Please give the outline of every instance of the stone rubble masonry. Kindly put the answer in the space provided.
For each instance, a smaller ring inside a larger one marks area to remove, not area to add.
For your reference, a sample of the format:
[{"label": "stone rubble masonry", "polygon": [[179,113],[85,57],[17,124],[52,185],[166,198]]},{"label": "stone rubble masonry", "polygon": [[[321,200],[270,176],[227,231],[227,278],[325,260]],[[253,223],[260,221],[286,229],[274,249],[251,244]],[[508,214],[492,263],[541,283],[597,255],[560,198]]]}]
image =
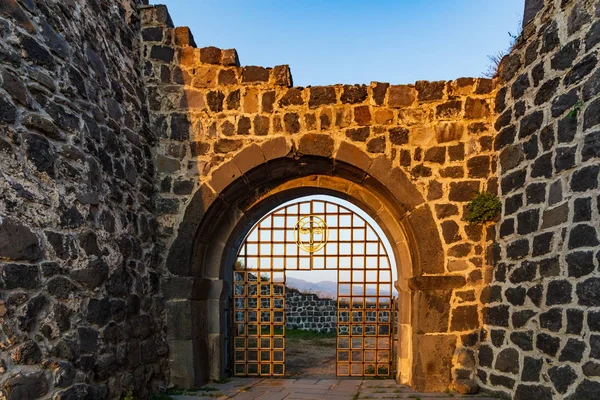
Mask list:
[{"label": "stone rubble masonry", "polygon": [[[386,172],[386,188],[395,195],[405,193],[404,174],[416,188],[403,198],[407,221],[437,226],[430,232],[414,232],[416,238],[435,237],[444,252],[428,255],[437,262],[422,260],[409,283],[412,302],[411,324],[420,328],[412,332],[414,384],[421,390],[444,390],[453,380],[476,379],[481,386],[518,399],[589,398],[600,392],[600,281],[598,165],[600,133],[599,0],[527,0],[522,37],[500,66],[498,79],[471,78],[400,85],[376,82],[365,85],[294,87],[289,67],[241,66],[236,50],[197,46],[189,28],[174,26],[165,6],[148,6],[144,0],[97,1],[5,0],[0,2],[0,160],[0,389],[8,399],[63,398],[119,399],[131,388],[138,398],[180,379],[174,366],[189,365],[200,350],[220,346],[220,315],[210,315],[208,328],[197,324],[210,301],[226,292],[227,282],[200,281],[199,299],[181,300],[189,288],[185,267],[166,258],[181,229],[185,212],[201,220],[206,210],[194,209],[193,197],[206,204],[226,202],[234,180],[251,182],[253,168],[292,159],[311,172],[306,155],[336,163],[352,159],[367,175],[353,178],[363,183]],[[472,226],[464,222],[465,205],[479,190],[499,194],[504,207],[498,223]],[[187,336],[172,328],[173,323],[190,327]],[[197,375],[219,377],[218,366]],[[202,353],[200,363],[218,363]]]},{"label": "stone rubble masonry", "polygon": [[[454,378],[474,378],[475,341],[469,340],[483,324],[482,308],[497,300],[483,287],[491,281],[491,243],[495,236],[493,225],[471,226],[463,220],[466,203],[480,191],[497,193],[494,116],[495,81],[482,78],[461,78],[454,81],[420,81],[410,86],[373,82],[369,85],[346,85],[293,87],[289,66],[240,66],[236,51],[211,47],[197,48],[187,27],[174,28],[161,6],[141,10],[145,82],[151,123],[159,137],[156,149],[156,208],[161,264],[167,275],[185,275],[181,263],[167,263],[166,256],[178,233],[186,208],[196,192],[207,198],[227,201],[226,188],[236,179],[254,179],[247,172],[266,161],[283,157],[299,158],[306,154],[342,160],[346,157],[361,157],[366,172],[392,167],[401,169],[418,189],[413,199],[404,199],[408,205],[421,203],[416,196],[424,198],[432,211],[438,231],[419,234],[437,235],[445,251],[443,269],[416,272],[420,274],[459,276],[458,287],[431,287],[414,291],[415,315],[428,329],[417,333],[429,349],[451,342],[443,362],[454,365]],[[429,390],[444,390],[453,377],[441,376],[439,381],[431,378]],[[418,361],[424,372],[440,361],[434,357]],[[420,205],[408,219],[420,220],[424,208]],[[180,300],[167,300],[167,306],[179,307]]]},{"label": "stone rubble masonry", "polygon": [[484,309],[484,327],[477,357],[477,376],[481,386],[516,399],[572,399],[597,398],[600,391],[599,369],[600,365],[600,198],[599,194],[600,122],[600,64],[598,60],[600,45],[600,1],[560,1],[526,0],[523,34],[500,66],[500,86],[494,103],[495,127],[498,131],[493,148],[498,152],[498,166],[503,213],[498,224],[497,240],[499,255],[490,289],[496,293],[493,304]]},{"label": "stone rubble masonry", "polygon": [[318,295],[313,293],[306,293],[290,287],[286,287],[285,300],[285,319],[287,329],[294,329],[307,330],[324,333],[336,333],[337,321],[337,300],[328,298],[322,298]]},{"label": "stone rubble masonry", "polygon": [[66,2],[50,0],[1,0],[0,5],[0,392],[0,397],[10,399],[120,399],[132,388],[137,398],[148,398],[150,392],[169,381],[163,312],[164,306],[159,290],[156,257],[156,223],[154,197],[155,163],[153,157],[154,135],[150,129],[142,73],[138,1],[77,0]]}]

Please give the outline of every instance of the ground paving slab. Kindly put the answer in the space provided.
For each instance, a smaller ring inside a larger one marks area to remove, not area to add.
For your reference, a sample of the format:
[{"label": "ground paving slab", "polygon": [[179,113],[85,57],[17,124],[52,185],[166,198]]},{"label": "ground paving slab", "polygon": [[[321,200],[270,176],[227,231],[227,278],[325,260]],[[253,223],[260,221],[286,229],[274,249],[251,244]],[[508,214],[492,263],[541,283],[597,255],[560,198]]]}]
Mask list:
[{"label": "ground paving slab", "polygon": [[171,396],[173,400],[222,400],[226,399],[245,400],[280,400],[311,399],[346,400],[371,399],[402,399],[425,400],[438,400],[446,398],[464,399],[491,400],[496,398],[482,393],[475,395],[461,395],[457,393],[425,393],[414,391],[410,387],[398,384],[392,380],[350,379],[328,379],[316,380],[312,379],[234,378],[225,383],[212,383],[197,390]]}]

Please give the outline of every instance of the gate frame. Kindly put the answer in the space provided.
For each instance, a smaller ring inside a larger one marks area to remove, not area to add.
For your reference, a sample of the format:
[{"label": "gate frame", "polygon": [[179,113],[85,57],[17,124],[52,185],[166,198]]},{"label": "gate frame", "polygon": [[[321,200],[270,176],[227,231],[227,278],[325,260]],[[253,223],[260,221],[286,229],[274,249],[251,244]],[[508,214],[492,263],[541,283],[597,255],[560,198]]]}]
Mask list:
[{"label": "gate frame", "polygon": [[[397,381],[421,390],[443,390],[451,381],[452,358],[457,340],[456,334],[431,331],[418,306],[423,294],[440,287],[447,291],[466,285],[463,276],[445,276],[445,257],[440,233],[432,212],[420,191],[404,172],[384,157],[372,159],[360,149],[350,144],[342,143],[334,156],[317,152],[316,156],[298,155],[289,146],[286,154],[256,160],[245,166],[235,159],[225,162],[212,177],[227,180],[219,183],[219,193],[215,193],[212,181],[201,185],[188,204],[174,240],[170,245],[166,265],[171,275],[162,282],[168,329],[167,338],[170,350],[170,376],[172,384],[187,387],[200,385],[211,379],[218,379],[226,374],[227,354],[226,340],[228,300],[232,261],[238,255],[231,251],[243,241],[244,234],[260,215],[292,198],[315,194],[327,194],[347,200],[361,208],[375,220],[391,242],[398,268],[398,281],[394,284],[399,293],[399,336]],[[283,137],[264,142],[264,148],[285,143]],[[431,358],[432,345],[445,349],[443,353]],[[315,148],[319,150],[321,135],[313,135]],[[232,175],[225,171],[237,171]]]},{"label": "gate frame", "polygon": [[[305,269],[288,269],[286,260],[282,270],[272,268],[262,269],[259,264],[256,269],[249,270],[247,264],[247,257],[261,259],[260,246],[264,244],[269,245],[272,251],[274,244],[280,243],[284,246],[293,244],[285,239],[285,232],[283,242],[273,240],[271,233],[271,240],[263,242],[260,235],[262,222],[269,218],[273,221],[273,216],[281,211],[294,206],[299,207],[297,218],[305,218],[314,215],[329,217],[349,214],[351,218],[358,217],[364,224],[364,237],[362,241],[354,240],[353,235],[350,241],[351,251],[347,256],[351,258],[360,257],[360,254],[354,254],[353,243],[367,243],[367,227],[375,234],[378,249],[375,255],[377,259],[377,269],[363,267],[364,272],[375,271],[378,275],[377,282],[371,284],[378,285],[377,294],[369,295],[366,288],[369,283],[366,278],[359,282],[355,282],[353,272],[356,268],[341,269],[339,265],[339,258],[345,256],[337,249],[335,255],[322,254],[326,257],[332,256],[337,258],[338,264],[336,268],[313,268],[313,253],[303,255],[302,258],[310,258],[310,268],[305,271],[318,271],[322,270],[335,271],[338,276],[336,284],[337,291],[336,338],[336,376],[371,377],[389,377],[393,375],[394,357],[396,353],[394,349],[394,324],[396,320],[394,298],[392,288],[393,281],[392,270],[397,267],[390,257],[388,250],[392,248],[387,237],[382,237],[372,224],[356,211],[335,201],[341,198],[328,196],[332,199],[306,198],[302,196],[277,206],[266,213],[247,231],[241,244],[237,250],[237,258],[232,269],[232,287],[230,299],[233,319],[230,323],[230,329],[233,345],[228,347],[232,355],[229,360],[232,366],[228,368],[234,376],[267,376],[278,377],[285,376],[285,356],[282,356],[281,362],[274,362],[273,353],[282,349],[273,347],[276,335],[271,331],[269,337],[271,346],[269,350],[271,356],[268,363],[270,374],[262,374],[262,332],[260,328],[263,309],[261,304],[262,296],[262,272],[269,274],[271,284],[284,285],[283,292],[283,352],[285,352],[285,311],[286,275],[288,271],[300,271]],[[248,316],[254,309],[248,307],[248,301],[254,296],[249,296],[250,281],[246,278],[251,272],[255,273],[257,280],[257,306],[256,310],[258,314],[256,322],[258,329],[256,337],[257,344],[261,343],[256,349],[257,355],[255,362],[247,358],[254,348],[248,347],[248,340],[255,337],[248,334],[250,323]],[[353,339],[358,337],[363,341],[370,338],[375,340],[376,344],[375,349],[367,350],[364,343],[359,347],[363,353],[360,363],[352,362],[353,352]],[[346,322],[351,326],[347,336],[340,334],[339,324],[343,322],[341,318],[343,310],[340,298],[350,297],[350,306],[346,310],[350,319]],[[363,331],[361,335],[353,334],[355,322],[351,316],[358,311],[363,311]],[[372,363],[375,368],[373,374],[367,374],[365,368],[366,363],[364,359],[366,351],[374,351],[376,360]],[[387,374],[383,375],[379,373],[382,364],[378,362],[379,351],[388,351]],[[380,335],[380,312],[389,312],[387,325],[388,335]],[[248,241],[253,232],[257,232],[258,239],[249,243],[258,245],[256,256],[247,253]],[[237,331],[240,323],[235,317],[240,311],[244,317],[244,335],[240,336]],[[240,281],[235,278],[240,274],[244,274],[243,283],[244,287],[240,294],[236,294],[236,286],[240,285]],[[364,330],[366,325],[374,325],[376,330],[375,336],[371,337]],[[344,270],[350,271],[350,278],[349,282],[340,280],[340,272]],[[365,316],[370,312],[376,312],[376,322],[368,324]],[[390,275],[387,282],[380,283],[380,271],[389,271]],[[367,308],[367,298],[376,297],[376,309]],[[347,363],[340,364],[340,353],[345,350],[349,353]],[[345,295],[340,292],[341,285],[349,284],[352,292]],[[353,294],[355,285],[363,285],[363,294],[359,296]],[[387,349],[379,349],[379,340],[387,336]],[[314,202],[322,203],[324,207],[322,212],[313,211]],[[363,298],[363,307],[354,308],[354,298]],[[301,204],[310,204],[311,212],[305,213],[300,211]],[[389,296],[380,296],[379,291],[383,284],[389,292]],[[379,265],[381,256],[386,258],[388,267],[382,269]],[[274,272],[282,272],[283,280],[273,281]],[[249,373],[249,364],[257,364],[257,373]],[[340,209],[335,213],[327,211],[329,203]],[[348,372],[340,375],[340,368],[342,364],[347,364]],[[293,258],[300,259],[300,255],[287,255],[284,250],[283,259]],[[361,364],[361,374],[354,373],[353,365]],[[273,312],[274,293],[267,296],[271,298],[269,312]],[[283,364],[281,373],[274,373],[276,364]],[[287,219],[282,228],[284,232],[295,229],[287,225]],[[380,308],[381,299],[387,300],[388,308]],[[243,349],[238,347],[237,342],[241,339],[247,344]],[[244,268],[237,268],[240,257],[245,261]],[[244,306],[240,308],[235,303],[239,298],[243,299]],[[348,347],[341,347],[342,339],[347,339]],[[238,352],[244,356],[243,362],[239,362],[237,356]],[[243,365],[244,374],[238,374],[238,367]],[[278,254],[271,254],[264,256],[271,259]],[[366,245],[363,257],[368,257]],[[272,225],[271,230],[280,229]],[[344,227],[338,224],[338,231]],[[350,229],[358,229],[353,224]],[[383,246],[383,255],[381,251],[379,246]],[[386,239],[388,247],[383,243]],[[338,237],[337,241],[343,241]],[[285,219],[288,215],[286,210]],[[330,242],[325,241],[324,245]]]}]

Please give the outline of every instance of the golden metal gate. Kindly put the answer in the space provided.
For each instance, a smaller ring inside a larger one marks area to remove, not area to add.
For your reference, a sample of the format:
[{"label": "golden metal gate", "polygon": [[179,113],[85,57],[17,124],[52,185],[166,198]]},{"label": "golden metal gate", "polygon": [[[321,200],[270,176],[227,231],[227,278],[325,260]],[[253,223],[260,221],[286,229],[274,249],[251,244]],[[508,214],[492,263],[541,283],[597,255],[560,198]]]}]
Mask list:
[{"label": "golden metal gate", "polygon": [[388,254],[378,234],[368,222],[354,211],[335,203],[323,200],[306,200],[284,206],[268,214],[253,227],[242,244],[233,273],[234,341],[234,374],[238,376],[285,376],[285,270],[337,270],[337,300],[338,304],[337,329],[336,372],[337,376],[390,376],[392,372],[393,319],[392,302],[392,272]]}]

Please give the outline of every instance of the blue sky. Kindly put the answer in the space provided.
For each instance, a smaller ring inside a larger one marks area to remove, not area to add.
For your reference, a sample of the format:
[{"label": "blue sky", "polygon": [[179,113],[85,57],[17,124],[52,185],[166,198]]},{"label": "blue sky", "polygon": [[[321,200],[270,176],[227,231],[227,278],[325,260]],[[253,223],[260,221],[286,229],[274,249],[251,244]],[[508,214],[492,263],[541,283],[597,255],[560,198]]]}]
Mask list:
[{"label": "blue sky", "polygon": [[489,64],[488,56],[507,48],[510,42],[509,32],[518,33],[522,16],[524,0],[333,0],[326,1],[308,0],[151,0],[151,4],[167,4],[175,26],[190,26],[199,47],[212,45],[222,48],[236,48],[242,65],[273,66],[283,64],[290,64],[295,86],[301,86],[340,83],[368,83],[372,81],[390,82],[394,84],[411,83],[421,79],[428,80],[453,79],[464,76],[480,77]]}]

